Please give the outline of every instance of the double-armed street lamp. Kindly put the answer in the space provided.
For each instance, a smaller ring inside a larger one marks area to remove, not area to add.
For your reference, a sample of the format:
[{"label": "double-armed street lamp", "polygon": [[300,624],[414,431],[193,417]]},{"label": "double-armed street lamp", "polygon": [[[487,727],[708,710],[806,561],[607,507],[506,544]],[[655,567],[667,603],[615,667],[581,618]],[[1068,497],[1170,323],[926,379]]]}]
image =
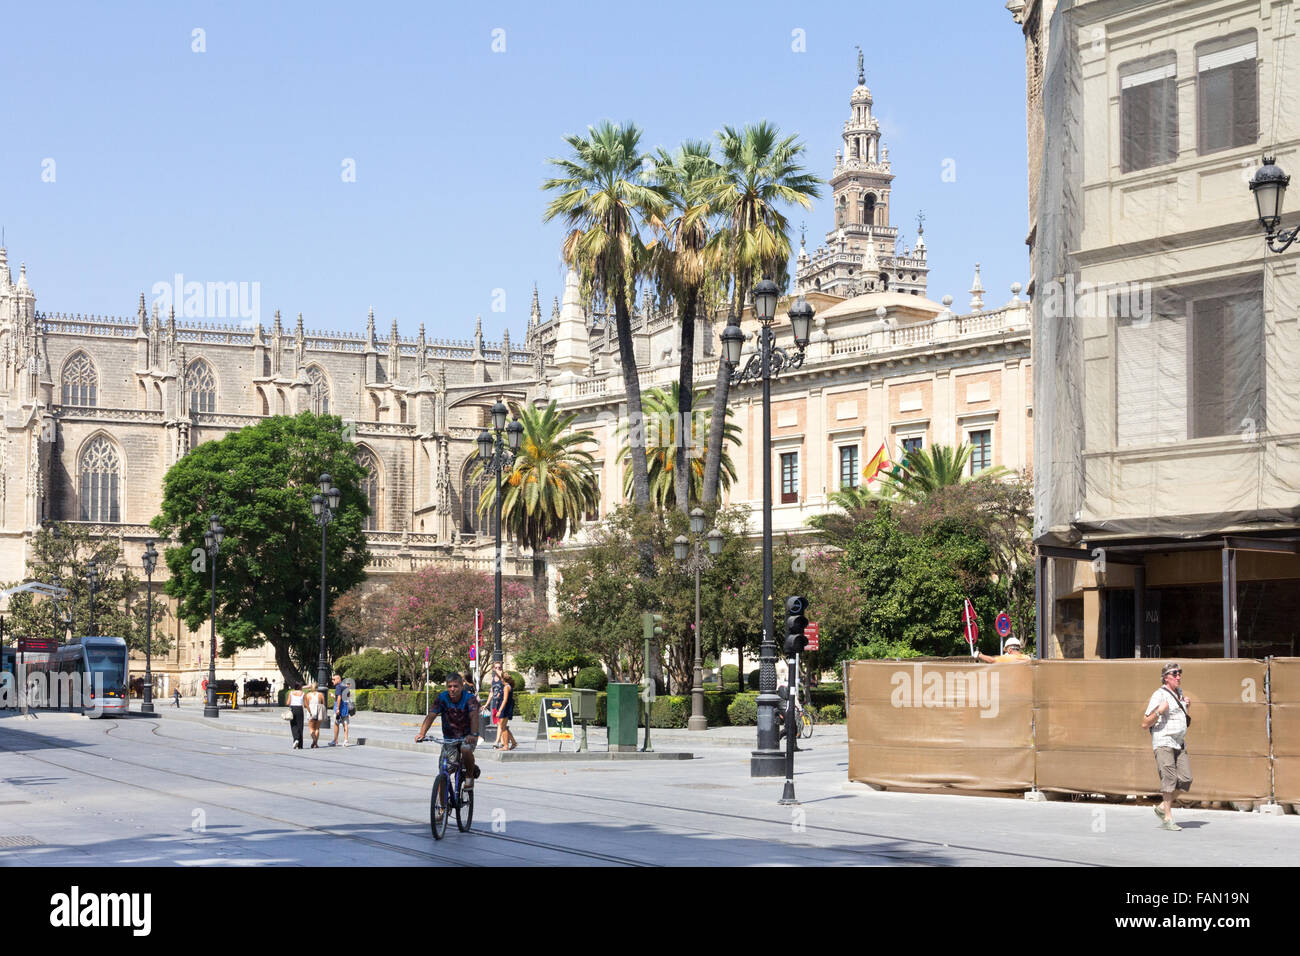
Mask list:
[{"label": "double-armed street lamp", "polygon": [[[341,497],[341,491],[333,485],[330,474],[321,474],[318,479],[320,493],[312,496],[311,502],[313,513],[321,530],[321,592],[319,625],[320,634],[317,679],[318,691],[322,694],[328,694],[329,670],[326,645],[326,613],[327,579],[326,557],[327,553],[327,528],[334,519]],[[329,711],[327,707],[321,725],[325,730],[330,728]]]},{"label": "double-armed street lamp", "polygon": [[700,583],[701,572],[712,564],[711,556],[717,556],[721,552],[723,535],[716,527],[707,533],[708,556],[700,551],[700,541],[705,525],[705,512],[697,507],[690,514],[691,539],[681,534],[674,541],[674,555],[678,562],[684,564],[686,570],[694,573],[695,583],[694,660],[692,680],[692,713],[688,721],[688,729],[698,731],[707,730],[707,719],[705,714],[701,648]]},{"label": "double-armed street lamp", "polygon": [[142,563],[147,579],[146,634],[146,671],[141,712],[147,714],[154,713],[152,690],[151,648],[152,610],[152,574],[156,567],[158,556],[153,540],[148,540],[142,559]]},{"label": "double-armed street lamp", "polygon": [[814,311],[801,295],[789,310],[795,349],[789,352],[775,345],[773,322],[780,290],[775,282],[765,277],[752,291],[754,313],[760,323],[758,351],[750,356],[744,367],[740,367],[745,336],[736,316],[732,316],[721,336],[725,360],[731,368],[730,385],[757,380],[762,382],[762,400],[763,506],[762,510],[763,628],[760,656],[760,694],[757,700],[758,716],[758,749],[751,753],[751,777],[781,776],[784,771],[784,759],[778,747],[776,709],[779,705],[775,665],[778,650],[774,640],[772,549],[771,402],[771,380],[782,372],[801,368],[805,357]]},{"label": "double-armed street lamp", "polygon": [[491,408],[492,430],[484,429],[477,437],[478,455],[485,472],[494,475],[496,484],[495,507],[496,516],[495,539],[495,571],[494,575],[495,605],[493,663],[503,663],[502,627],[502,474],[513,467],[516,455],[521,445],[524,427],[516,417],[507,424],[508,410],[504,402],[499,399]]},{"label": "double-armed street lamp", "polygon": [[216,566],[216,560],[225,532],[216,515],[210,517],[209,529],[204,533],[205,548],[211,573],[210,598],[211,602],[210,609],[211,624],[210,629],[210,647],[208,685],[203,716],[216,719],[219,715],[216,703],[215,676],[216,643],[215,624]]}]

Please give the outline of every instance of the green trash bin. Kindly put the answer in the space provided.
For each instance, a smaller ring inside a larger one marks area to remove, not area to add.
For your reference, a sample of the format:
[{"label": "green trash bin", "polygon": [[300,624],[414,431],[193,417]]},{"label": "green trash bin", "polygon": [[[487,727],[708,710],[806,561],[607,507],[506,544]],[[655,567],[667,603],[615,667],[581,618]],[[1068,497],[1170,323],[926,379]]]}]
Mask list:
[{"label": "green trash bin", "polygon": [[618,752],[632,752],[637,750],[637,743],[640,685],[633,683],[612,683],[607,685],[607,714],[608,750]]}]

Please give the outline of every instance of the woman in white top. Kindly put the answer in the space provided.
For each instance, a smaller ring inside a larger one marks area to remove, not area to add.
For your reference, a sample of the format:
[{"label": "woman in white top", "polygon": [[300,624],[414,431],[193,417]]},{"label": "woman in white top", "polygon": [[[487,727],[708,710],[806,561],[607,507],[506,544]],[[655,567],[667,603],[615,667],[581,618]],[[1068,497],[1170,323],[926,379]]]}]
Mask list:
[{"label": "woman in white top", "polygon": [[302,749],[304,722],[304,707],[305,695],[300,683],[295,683],[288,696],[288,703],[290,710],[291,733],[294,742],[291,749]]},{"label": "woman in white top", "polygon": [[306,694],[304,700],[305,715],[307,719],[312,739],[311,749],[317,749],[320,725],[324,715],[325,697],[318,689],[315,681],[309,681],[306,687]]}]

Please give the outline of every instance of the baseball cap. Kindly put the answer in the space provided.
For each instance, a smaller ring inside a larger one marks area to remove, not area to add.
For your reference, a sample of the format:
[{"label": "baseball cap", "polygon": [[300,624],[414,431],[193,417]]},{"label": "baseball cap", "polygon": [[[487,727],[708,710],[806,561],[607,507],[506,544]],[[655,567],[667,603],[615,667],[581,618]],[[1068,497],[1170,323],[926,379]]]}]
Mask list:
[{"label": "baseball cap", "polygon": [[1173,662],[1168,662],[1163,665],[1161,675],[1162,679],[1170,674],[1170,673],[1182,671],[1181,665]]}]

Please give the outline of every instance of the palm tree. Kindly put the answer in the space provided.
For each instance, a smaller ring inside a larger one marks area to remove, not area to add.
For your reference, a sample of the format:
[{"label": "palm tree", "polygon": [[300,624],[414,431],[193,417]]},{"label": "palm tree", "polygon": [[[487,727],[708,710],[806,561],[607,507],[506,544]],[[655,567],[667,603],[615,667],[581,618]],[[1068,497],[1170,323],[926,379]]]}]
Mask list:
[{"label": "palm tree", "polygon": [[[715,216],[711,193],[720,169],[707,142],[688,140],[674,153],[658,150],[656,175],[672,206],[671,218],[662,225],[660,238],[648,244],[651,269],[663,297],[675,300],[680,326],[678,390],[674,385],[675,405],[681,421],[693,420],[695,324],[698,310],[707,286],[716,285],[717,270],[710,261],[709,250]],[[675,451],[675,463],[665,472],[672,475],[676,507],[684,513],[691,507],[690,498],[700,499],[688,482],[689,460],[697,445],[682,443]],[[654,491],[654,473],[650,474],[652,498],[660,508],[666,505]],[[652,454],[650,460],[652,469],[657,458]]]},{"label": "palm tree", "polygon": [[[519,544],[533,552],[534,594],[542,607],[546,606],[546,566],[544,552],[551,542],[561,539],[580,526],[583,515],[596,509],[599,504],[599,490],[592,454],[582,446],[596,443],[593,434],[589,430],[567,431],[577,413],[561,414],[554,400],[545,408],[511,405],[524,428],[519,450],[509,476],[503,476],[502,528]],[[479,514],[485,515],[496,506],[496,483],[486,484],[478,505]],[[476,482],[483,477],[481,465],[470,477]]]},{"label": "palm tree", "polygon": [[[561,174],[544,182],[543,189],[558,193],[548,205],[543,220],[562,218],[570,230],[563,244],[563,258],[578,271],[584,294],[594,294],[614,308],[622,372],[631,416],[636,419],[642,415],[641,395],[630,321],[631,304],[635,297],[637,280],[645,266],[646,252],[640,236],[641,225],[658,226],[669,208],[661,187],[644,182],[647,177],[639,147],[641,132],[634,124],[614,125],[606,120],[596,127],[588,127],[588,136],[572,135],[564,138],[575,154],[570,158],[553,158],[549,161],[559,169]],[[650,496],[644,453],[632,457],[634,501],[638,508],[649,508]],[[632,432],[641,449],[640,428]]]},{"label": "palm tree", "polygon": [[[681,455],[683,449],[699,449],[709,431],[709,417],[707,413],[701,419],[679,413],[679,403],[685,391],[678,383],[672,383],[670,390],[652,389],[642,395],[647,420],[646,437],[646,451],[652,504],[657,509],[666,510],[676,503],[675,491],[678,484],[678,470],[684,463],[688,470],[681,482],[687,485],[689,492],[684,513],[702,502],[704,459],[699,454]],[[727,489],[736,478],[735,464],[724,446],[721,471],[721,485]],[[727,422],[724,429],[725,442],[729,445],[740,445],[740,428],[732,422]],[[620,462],[626,462],[632,452],[627,440],[627,426],[619,428],[624,437],[619,458]],[[631,495],[632,474],[630,469],[624,468],[624,497]],[[691,435],[679,437],[679,430],[686,421],[691,421]],[[734,411],[729,408],[726,415],[731,416]]]},{"label": "palm tree", "polygon": [[[969,474],[967,467],[972,449],[967,443],[956,447],[938,445],[905,453],[900,464],[896,465],[882,480],[880,496],[919,503],[941,488],[962,483],[977,476]],[[1002,465],[980,471],[978,477],[1000,478],[1009,473]]]},{"label": "palm tree", "polygon": [[[717,133],[722,155],[721,170],[710,188],[717,211],[725,218],[727,228],[715,236],[711,249],[716,260],[726,271],[732,283],[730,316],[740,316],[744,299],[755,279],[770,274],[783,286],[788,277],[788,263],[791,253],[787,219],[776,206],[782,203],[811,208],[812,200],[820,195],[819,179],[805,172],[797,161],[804,148],[793,135],[781,139],[778,129],[765,121],[737,130],[729,126]],[[710,503],[717,499],[723,442],[722,425],[729,394],[729,370],[725,361],[720,360],[713,400],[713,411],[704,478],[704,501]]]}]

